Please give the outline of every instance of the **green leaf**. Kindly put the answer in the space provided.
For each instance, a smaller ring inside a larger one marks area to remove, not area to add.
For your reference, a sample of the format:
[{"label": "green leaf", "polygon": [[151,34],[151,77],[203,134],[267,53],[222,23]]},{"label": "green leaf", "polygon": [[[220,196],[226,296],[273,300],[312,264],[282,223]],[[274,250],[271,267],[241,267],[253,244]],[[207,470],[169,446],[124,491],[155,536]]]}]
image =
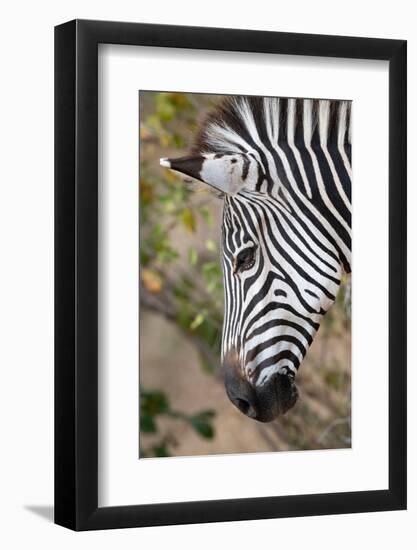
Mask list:
[{"label": "green leaf", "polygon": [[208,250],[212,252],[216,252],[217,248],[215,242],[211,239],[207,239],[206,244],[207,251]]},{"label": "green leaf", "polygon": [[173,249],[172,248],[167,246],[166,248],[160,251],[157,255],[157,260],[162,263],[169,263],[173,261],[179,257],[179,256],[178,252]]},{"label": "green leaf", "polygon": [[196,416],[189,419],[192,426],[197,433],[201,436],[207,439],[212,439],[214,436],[214,429],[210,423],[199,416]]},{"label": "green leaf", "polygon": [[142,266],[146,266],[149,262],[150,261],[150,257],[148,253],[144,250],[141,247],[140,252],[140,263]]},{"label": "green leaf", "polygon": [[152,447],[152,451],[153,451],[155,457],[167,457],[171,456],[171,455],[168,450],[167,446],[165,442],[163,442],[159,444]]},{"label": "green leaf", "polygon": [[205,314],[202,312],[201,312],[197,314],[193,320],[190,325],[190,329],[194,331],[195,330],[204,322],[205,318]]},{"label": "green leaf", "polygon": [[176,208],[176,206],[172,198],[168,197],[164,197],[160,199],[160,202],[162,202],[164,206],[165,213],[170,214],[174,213]]},{"label": "green leaf", "polygon": [[169,410],[169,404],[168,399],[164,393],[160,391],[157,390],[153,391],[141,391],[140,397],[141,401],[141,414],[147,414],[153,416],[157,414],[161,414]]},{"label": "green leaf", "polygon": [[183,223],[187,230],[191,232],[194,232],[196,227],[196,223],[194,215],[190,209],[190,208],[187,207],[182,210],[181,217]]},{"label": "green leaf", "polygon": [[156,100],[156,110],[157,114],[161,120],[167,122],[171,120],[175,117],[176,113],[176,109],[171,100],[170,99],[169,94],[163,93],[158,93],[155,98]]},{"label": "green leaf", "polygon": [[185,307],[181,307],[181,308],[178,312],[176,318],[178,325],[184,329],[184,330],[188,330],[190,328],[191,318],[190,320],[190,315],[188,311]]},{"label": "green leaf", "polygon": [[188,253],[188,259],[191,266],[195,266],[197,264],[198,260],[198,253],[196,249],[194,248],[189,248]]},{"label": "green leaf", "polygon": [[210,293],[217,289],[222,287],[221,267],[218,262],[213,261],[207,262],[202,265],[201,269],[204,280],[206,284],[206,290]]},{"label": "green leaf", "polygon": [[217,286],[217,282],[214,280],[210,280],[206,285],[206,289],[208,293],[212,293],[216,288]]},{"label": "green leaf", "polygon": [[144,433],[154,433],[157,431],[157,427],[153,417],[148,414],[141,414],[140,423],[140,431]]},{"label": "green leaf", "polygon": [[184,144],[184,140],[181,135],[177,134],[173,134],[172,137],[172,141],[174,146],[179,149],[184,147],[185,143]]},{"label": "green leaf", "polygon": [[215,434],[213,426],[211,425],[211,421],[215,415],[214,411],[210,410],[200,411],[198,414],[189,417],[188,420],[196,432],[201,436],[207,439],[212,439]]},{"label": "green leaf", "polygon": [[145,125],[149,127],[150,130],[154,130],[152,131],[157,134],[161,132],[162,128],[160,118],[156,115],[149,115],[145,121]]},{"label": "green leaf", "polygon": [[213,220],[212,215],[210,211],[207,207],[200,207],[199,211],[204,220],[209,227],[211,227],[213,223]]},{"label": "green leaf", "polygon": [[207,262],[202,265],[202,272],[204,277],[210,277],[214,274],[218,273],[219,271],[219,267],[217,263],[218,262],[209,261],[211,262]]}]

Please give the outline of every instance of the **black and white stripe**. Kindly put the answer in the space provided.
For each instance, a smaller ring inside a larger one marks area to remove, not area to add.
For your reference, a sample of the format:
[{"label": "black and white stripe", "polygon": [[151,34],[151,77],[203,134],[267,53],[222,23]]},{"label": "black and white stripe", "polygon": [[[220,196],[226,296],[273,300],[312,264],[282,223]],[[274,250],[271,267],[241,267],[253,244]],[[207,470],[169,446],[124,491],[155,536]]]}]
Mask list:
[{"label": "black and white stripe", "polygon": [[309,347],[325,313],[335,300],[343,272],[351,272],[351,106],[350,101],[247,97],[234,97],[227,100],[203,122],[190,156],[175,160],[162,159],[161,164],[194,176],[220,190],[224,195],[222,240],[225,305],[222,351],[223,362],[227,363],[232,356],[243,377],[254,387],[264,386],[277,373],[295,374]]}]

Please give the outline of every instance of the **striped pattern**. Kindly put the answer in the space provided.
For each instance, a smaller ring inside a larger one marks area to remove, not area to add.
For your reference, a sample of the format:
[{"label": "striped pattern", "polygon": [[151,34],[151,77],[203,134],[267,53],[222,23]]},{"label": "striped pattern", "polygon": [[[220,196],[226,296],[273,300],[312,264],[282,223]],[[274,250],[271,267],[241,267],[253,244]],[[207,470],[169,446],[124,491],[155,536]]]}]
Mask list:
[{"label": "striped pattern", "polygon": [[[350,272],[351,256],[351,103],[345,101],[239,97],[227,99],[203,124],[193,147],[193,153],[239,164],[241,186],[237,193],[225,195],[222,238],[225,305],[222,352],[223,359],[236,354],[243,374],[253,385],[262,386],[275,373],[296,372],[310,345],[324,315],[335,300],[343,272]],[[243,265],[243,269],[236,269],[236,259],[247,248],[253,256],[251,263]],[[248,181],[248,174],[257,175]]]}]

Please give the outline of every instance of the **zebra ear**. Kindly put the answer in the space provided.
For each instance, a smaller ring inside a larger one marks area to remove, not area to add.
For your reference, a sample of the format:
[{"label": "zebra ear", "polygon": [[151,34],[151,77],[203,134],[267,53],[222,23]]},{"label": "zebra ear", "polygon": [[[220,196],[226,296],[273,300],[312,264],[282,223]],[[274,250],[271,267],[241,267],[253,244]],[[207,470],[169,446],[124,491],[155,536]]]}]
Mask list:
[{"label": "zebra ear", "polygon": [[187,175],[204,182],[224,193],[229,195],[233,195],[240,191],[243,187],[247,187],[251,179],[247,176],[252,176],[250,166],[250,162],[246,155],[242,154],[219,154],[207,154],[196,156],[186,156],[175,159],[162,158],[160,161],[161,166],[166,167]]}]

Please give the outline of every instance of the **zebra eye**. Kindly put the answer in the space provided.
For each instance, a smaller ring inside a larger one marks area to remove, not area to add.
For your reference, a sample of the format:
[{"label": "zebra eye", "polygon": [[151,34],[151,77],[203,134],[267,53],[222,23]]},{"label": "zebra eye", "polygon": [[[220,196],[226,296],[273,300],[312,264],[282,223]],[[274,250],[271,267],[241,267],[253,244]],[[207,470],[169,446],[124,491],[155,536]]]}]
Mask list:
[{"label": "zebra eye", "polygon": [[250,247],[244,249],[239,252],[235,259],[235,264],[234,268],[235,273],[244,271],[252,268],[255,263],[255,259],[256,247]]}]

